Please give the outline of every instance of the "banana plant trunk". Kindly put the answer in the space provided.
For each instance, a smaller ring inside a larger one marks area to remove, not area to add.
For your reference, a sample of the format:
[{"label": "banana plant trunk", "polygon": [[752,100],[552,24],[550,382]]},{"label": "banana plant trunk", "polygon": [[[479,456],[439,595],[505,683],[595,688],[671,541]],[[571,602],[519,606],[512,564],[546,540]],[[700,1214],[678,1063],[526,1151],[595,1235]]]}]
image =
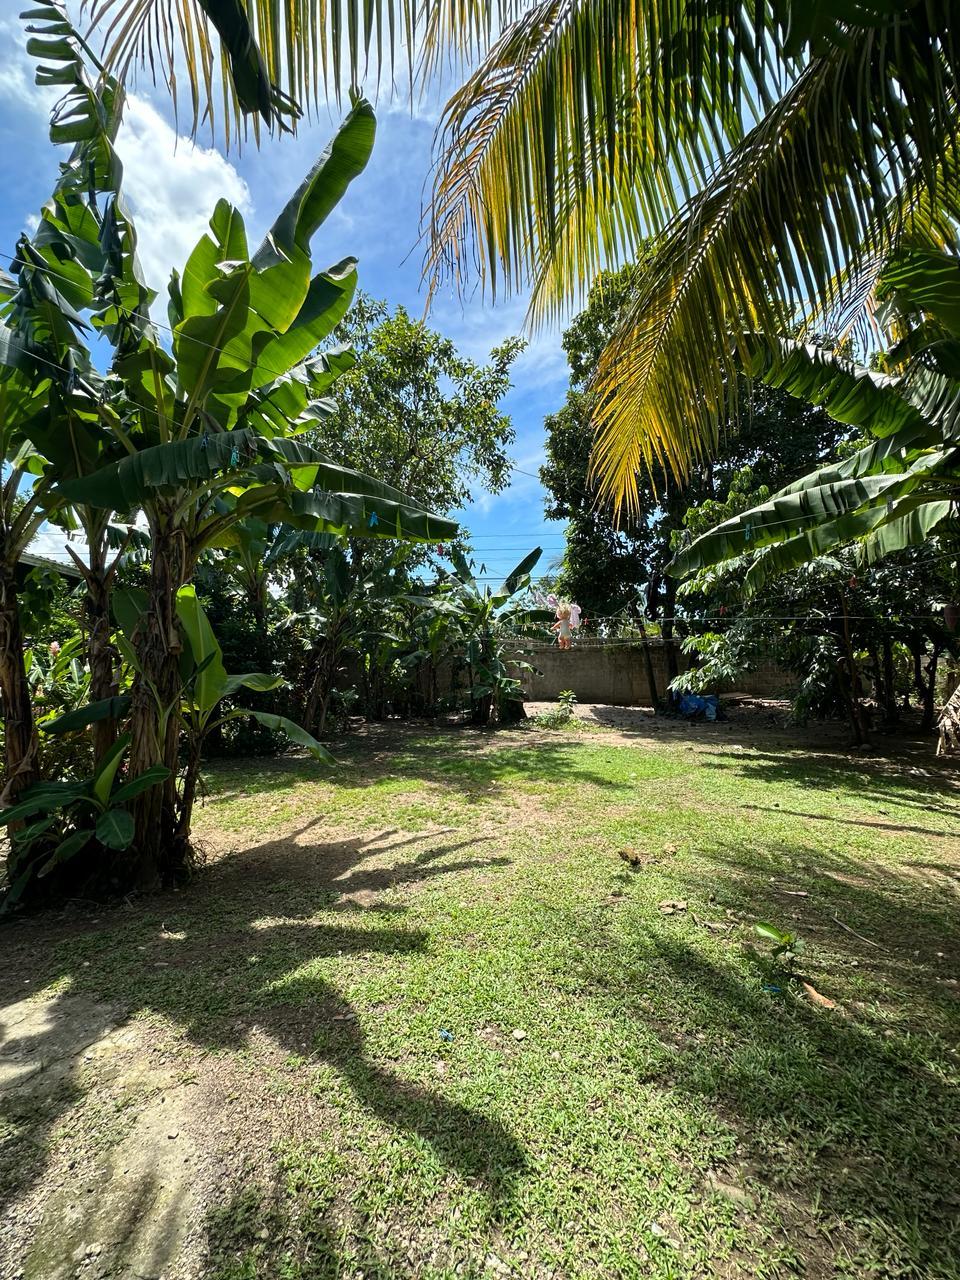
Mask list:
[{"label": "banana plant trunk", "polygon": [[[87,633],[87,654],[91,680],[90,700],[94,702],[115,697],[118,692],[116,651],[112,643],[112,625],[105,544],[91,542],[89,570],[86,574],[85,620]],[[116,721],[104,719],[93,726],[93,744],[95,761],[99,763],[111,748],[116,738]]]},{"label": "banana plant trunk", "polygon": [[7,563],[0,566],[0,691],[4,732],[5,768],[2,802],[7,805],[37,780],[39,743],[33,715],[29,685],[24,664],[24,643],[15,565]]},{"label": "banana plant trunk", "polygon": [[184,536],[173,526],[172,512],[161,512],[153,523],[150,580],[147,609],[136,630],[135,649],[139,668],[132,688],[130,776],[135,777],[154,765],[164,764],[172,771],[167,781],[140,794],[134,803],[135,837],[131,848],[133,884],[143,889],[173,882],[189,868],[189,840],[178,819],[177,782],[180,723],[179,708],[181,639],[176,612],[177,590],[187,579],[188,559]]}]

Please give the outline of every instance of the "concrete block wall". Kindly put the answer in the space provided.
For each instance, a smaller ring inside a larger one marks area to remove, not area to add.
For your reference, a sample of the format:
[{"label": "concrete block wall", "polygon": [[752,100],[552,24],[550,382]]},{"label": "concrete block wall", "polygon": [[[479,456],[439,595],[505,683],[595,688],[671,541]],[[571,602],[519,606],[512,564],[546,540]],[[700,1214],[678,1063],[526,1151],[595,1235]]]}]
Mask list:
[{"label": "concrete block wall", "polygon": [[[572,689],[580,703],[601,703],[615,705],[649,705],[653,702],[642,645],[638,644],[586,642],[561,652],[556,646],[533,646],[522,658],[536,668],[538,672],[522,671],[521,677],[527,698],[536,701],[553,701],[562,690]],[[721,686],[716,692],[736,692],[755,697],[782,698],[790,697],[796,685],[796,678],[770,662],[763,662],[729,686]],[[659,693],[663,696],[669,683],[667,643],[651,642],[651,658]],[[690,665],[678,650],[678,664],[681,670]]]}]

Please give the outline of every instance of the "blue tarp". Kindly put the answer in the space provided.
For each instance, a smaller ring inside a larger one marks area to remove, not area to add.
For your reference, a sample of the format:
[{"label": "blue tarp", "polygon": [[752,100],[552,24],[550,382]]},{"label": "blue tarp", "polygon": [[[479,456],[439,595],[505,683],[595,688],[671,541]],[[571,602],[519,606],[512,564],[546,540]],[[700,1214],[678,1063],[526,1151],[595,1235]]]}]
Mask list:
[{"label": "blue tarp", "polygon": [[709,695],[703,696],[691,694],[683,694],[680,699],[679,708],[681,715],[690,718],[701,716],[708,721],[716,721],[719,704],[717,695]]}]

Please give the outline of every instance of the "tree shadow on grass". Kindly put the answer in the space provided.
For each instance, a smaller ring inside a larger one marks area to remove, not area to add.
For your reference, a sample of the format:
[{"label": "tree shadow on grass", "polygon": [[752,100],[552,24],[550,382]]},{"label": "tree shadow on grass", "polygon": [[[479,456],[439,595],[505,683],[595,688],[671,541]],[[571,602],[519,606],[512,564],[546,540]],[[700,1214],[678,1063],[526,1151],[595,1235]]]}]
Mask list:
[{"label": "tree shadow on grass", "polygon": [[[862,1265],[864,1274],[952,1277],[960,1273],[960,1091],[957,1087],[958,988],[942,981],[960,976],[960,933],[954,868],[928,864],[929,880],[795,844],[776,851],[742,843],[699,858],[693,870],[678,865],[673,882],[689,910],[653,925],[634,916],[594,941],[593,983],[626,1016],[655,1031],[671,1054],[665,1085],[677,1106],[697,1115],[707,1106],[736,1132],[739,1157],[726,1177],[745,1186],[816,1274],[832,1274],[833,1264]],[[836,1000],[836,1009],[816,1004],[780,967],[751,928],[757,918],[796,933],[808,943],[796,965],[821,994]],[[623,973],[625,982],[610,991],[610,972]],[[835,923],[855,924],[858,937]]]},{"label": "tree shadow on grass", "polygon": [[387,780],[409,780],[412,785],[433,785],[478,801],[506,795],[518,783],[549,781],[590,785],[607,791],[629,793],[631,785],[613,780],[589,766],[589,757],[578,740],[561,740],[555,743],[536,741],[506,746],[499,740],[495,751],[486,737],[445,739],[439,752],[435,742],[410,741],[406,734],[393,752],[372,752],[364,741],[351,745],[339,754],[339,768],[319,773],[315,762],[299,757],[287,756],[259,762],[256,771],[230,763],[218,762],[207,771],[211,804],[288,790],[293,784],[320,782],[338,788],[371,788]]},{"label": "tree shadow on grass", "polygon": [[[348,1275],[361,1275],[367,1280],[415,1280],[423,1274],[423,1260],[414,1258],[401,1259],[399,1248],[388,1258],[371,1240],[354,1239],[350,1245],[344,1244],[342,1223],[338,1224],[323,1196],[316,1205],[306,1196],[294,1223],[279,1178],[270,1183],[251,1181],[233,1188],[208,1214],[204,1226],[204,1274],[215,1280],[272,1280],[280,1275],[312,1280],[337,1280]],[[459,1272],[468,1280],[476,1273]]]},{"label": "tree shadow on grass", "polygon": [[[900,823],[879,821],[875,819],[867,821],[862,818],[848,818],[833,814],[820,813],[786,808],[781,805],[766,805],[744,804],[743,809],[785,816],[801,818],[807,821],[828,823],[861,829],[865,827],[875,830],[929,836],[937,838],[949,838],[951,833],[929,827]],[[899,798],[897,803],[903,803]]]},{"label": "tree shadow on grass", "polygon": [[[504,865],[508,859],[463,855],[482,839],[452,841],[432,834],[429,847],[409,857],[408,839],[393,832],[329,846],[312,840],[317,818],[289,838],[265,842],[214,864],[183,894],[171,894],[102,912],[103,927],[73,921],[49,922],[38,938],[38,919],[19,922],[6,930],[7,970],[15,983],[30,974],[23,996],[54,981],[68,985],[71,978],[102,1000],[124,1005],[126,1018],[145,1013],[163,1014],[195,1044],[210,1050],[245,1049],[263,1034],[284,1053],[330,1066],[361,1107],[388,1126],[428,1143],[441,1163],[484,1190],[494,1218],[506,1210],[525,1163],[520,1145],[502,1123],[372,1061],[355,1010],[330,978],[330,962],[343,955],[398,956],[425,951],[430,941],[425,931],[400,924],[402,906],[387,918],[350,898],[400,885],[410,886],[453,873]],[[1,1185],[4,1203],[27,1192],[47,1172],[51,1137],[61,1117],[83,1100],[81,1062],[70,1056],[64,1088],[42,1109],[29,1100],[46,1094],[43,1074],[36,1076],[36,1090],[7,1114],[16,1132],[7,1136],[14,1163]],[[43,1032],[18,1047],[28,1056],[43,1058],[47,1051]],[[69,1016],[70,994],[52,1001],[53,1015]],[[115,1021],[112,1004],[102,1004],[103,1032]],[[372,865],[396,851],[405,851],[391,866]]]},{"label": "tree shadow on grass", "polygon": [[895,803],[932,812],[942,812],[942,807],[931,802],[931,795],[947,800],[960,801],[960,775],[953,764],[937,760],[926,742],[913,755],[914,765],[906,759],[812,752],[803,749],[770,751],[758,749],[736,754],[734,760],[706,758],[701,761],[704,768],[727,768],[733,762],[745,778],[762,782],[796,784],[813,791],[849,790],[855,780],[857,792],[866,800]]}]

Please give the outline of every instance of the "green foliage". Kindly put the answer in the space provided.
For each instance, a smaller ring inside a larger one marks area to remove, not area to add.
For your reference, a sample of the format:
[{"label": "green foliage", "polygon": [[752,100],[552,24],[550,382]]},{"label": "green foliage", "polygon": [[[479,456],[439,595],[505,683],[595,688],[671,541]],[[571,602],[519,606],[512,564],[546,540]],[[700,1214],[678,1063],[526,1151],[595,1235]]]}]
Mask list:
[{"label": "green foliage", "polygon": [[[444,618],[443,636],[449,651],[462,649],[466,661],[473,721],[484,727],[495,716],[503,722],[522,716],[522,685],[505,660],[508,648],[515,652],[517,638],[531,622],[532,610],[522,598],[530,587],[530,574],[543,552],[537,547],[513,568],[499,588],[494,589],[477,581],[472,563],[454,548],[451,553],[454,571],[442,577],[432,595],[407,597],[411,603],[429,610],[435,619]],[[519,669],[529,668],[529,664],[521,663]]]},{"label": "green foliage", "polygon": [[757,486],[775,486],[797,477],[812,459],[829,459],[845,431],[821,409],[805,405],[781,390],[757,386],[740,421],[726,423],[718,459],[680,486],[658,465],[638,479],[638,509],[616,515],[600,500],[591,467],[593,394],[590,388],[600,354],[635,295],[644,260],[637,266],[601,275],[591,289],[586,308],[575,317],[562,339],[570,365],[572,386],[563,409],[547,418],[547,461],[539,474],[550,495],[545,512],[550,519],[567,519],[567,543],[556,592],[581,604],[588,619],[644,614],[649,621],[673,617],[675,585],[666,573],[674,542],[691,508],[731,500],[726,496],[745,467]]},{"label": "green foliage", "polygon": [[181,709],[185,731],[190,742],[192,755],[198,760],[203,741],[208,733],[232,720],[249,717],[273,732],[281,733],[320,761],[331,763],[333,758],[312,735],[286,717],[274,713],[237,707],[225,709],[220,705],[243,689],[264,692],[275,688],[282,683],[281,676],[256,672],[228,675],[224,667],[222,651],[193,585],[186,585],[177,592],[177,612],[189,649],[187,672],[181,695]]},{"label": "green foliage", "polygon": [[575,715],[577,700],[575,693],[571,690],[563,690],[558,693],[557,705],[549,710],[538,714],[534,719],[535,725],[540,728],[553,729],[563,728],[569,725]]},{"label": "green foliage", "polygon": [[762,939],[771,945],[770,955],[788,975],[792,975],[795,961],[806,950],[806,943],[794,933],[783,931],[768,923],[758,921],[754,926],[754,932]]},{"label": "green foliage", "polygon": [[942,528],[951,536],[957,495],[952,461],[959,430],[960,378],[941,371],[960,335],[948,326],[959,316],[953,303],[960,271],[957,258],[950,254],[917,253],[909,248],[893,259],[878,288],[906,336],[885,363],[900,365],[897,375],[876,373],[856,366],[830,352],[782,339],[753,339],[748,368],[754,374],[804,400],[823,405],[833,418],[856,427],[871,442],[831,465],[816,469],[759,504],[703,533],[677,555],[670,572],[680,576],[756,551],[743,580],[747,593],[761,589],[773,576],[856,541],[862,562],[869,564],[906,547],[921,544]]},{"label": "green foliage", "polygon": [[[9,887],[4,897],[0,913],[45,891],[39,882],[55,874],[62,890],[68,886],[78,892],[81,886],[88,886],[91,892],[104,892],[115,872],[115,859],[110,856],[127,850],[134,839],[134,819],[128,805],[139,795],[165,781],[171,774],[165,766],[157,765],[132,778],[123,778],[121,771],[132,741],[129,732],[119,737],[91,777],[77,781],[39,782],[22,793],[16,804],[0,812],[0,825],[9,828],[11,845],[7,869]],[[83,852],[82,864],[77,858]]]},{"label": "green foliage", "polygon": [[509,482],[508,448],[515,436],[509,418],[496,407],[510,388],[510,368],[525,344],[513,337],[491,352],[489,363],[481,366],[463,356],[451,340],[410,317],[402,306],[391,312],[385,303],[360,295],[334,335],[356,352],[357,362],[338,382],[336,408],[306,436],[310,442],[395,485],[430,510],[445,513],[468,505],[474,498],[476,484],[495,494]]},{"label": "green foliage", "polygon": [[693,510],[686,520],[692,543],[677,537],[672,573],[689,577],[681,590],[685,607],[718,610],[725,617],[686,642],[699,661],[698,669],[675,684],[702,688],[718,679],[729,680],[763,654],[774,658],[802,679],[794,709],[800,716],[844,704],[860,740],[865,730],[859,705],[864,670],[888,724],[898,717],[898,700],[916,691],[925,728],[932,728],[938,657],[956,651],[956,640],[941,620],[943,605],[958,598],[955,455],[960,397],[960,366],[951,366],[958,336],[953,330],[960,272],[955,256],[906,247],[889,265],[877,289],[903,337],[883,362],[889,373],[863,369],[832,353],[785,340],[752,340],[750,370],[770,384],[815,403],[858,433],[832,461],[775,493],[753,487],[753,476],[745,472],[725,504]]},{"label": "green foliage", "polygon": [[[212,548],[236,551],[254,576],[279,523],[291,534],[436,541],[456,534],[456,523],[434,515],[384,479],[342,465],[300,437],[334,412],[327,393],[356,358],[341,346],[318,352],[345,318],[356,287],[356,262],[348,258],[315,272],[309,247],[315,234],[369,158],[376,128],[372,107],[358,97],[333,139],[280,212],[259,248],[250,250],[241,213],[223,199],[169,293],[170,347],[161,341],[148,313],[154,294],[142,279],[136,259],[136,231],[121,201],[122,168],[113,145],[124,107],[120,87],[105,74],[90,82],[83,64],[92,54],[61,8],[48,5],[28,16],[45,24],[31,51],[47,59],[37,77],[67,89],[52,121],[51,138],[75,144],[33,238],[21,237],[11,277],[0,276],[0,386],[4,456],[15,464],[1,499],[11,505],[23,476],[38,477],[11,522],[0,518],[0,574],[6,582],[20,553],[45,517],[84,526],[91,558],[83,570],[91,704],[77,698],[50,727],[59,741],[76,728],[92,728],[96,777],[114,755],[116,734],[124,726],[135,776],[155,783],[129,794],[136,838],[127,866],[131,882],[146,884],[172,879],[189,863],[189,831],[200,745],[208,732],[245,714],[326,759],[318,742],[277,709],[233,705],[241,687],[263,696],[281,683],[277,672],[227,676],[220,648],[190,584],[198,559]],[[39,765],[29,699],[18,638],[16,594],[5,590],[7,652],[1,654],[9,778],[22,790],[33,782]],[[117,630],[111,639],[110,595],[131,535],[127,535],[108,564],[112,520],[130,521],[139,508],[149,530],[149,567],[141,589],[116,596]],[[126,818],[110,818],[97,827],[96,845],[117,849],[132,837]],[[109,347],[108,372],[99,373],[85,344],[92,330]],[[180,733],[187,738],[187,768],[180,772]]]}]

